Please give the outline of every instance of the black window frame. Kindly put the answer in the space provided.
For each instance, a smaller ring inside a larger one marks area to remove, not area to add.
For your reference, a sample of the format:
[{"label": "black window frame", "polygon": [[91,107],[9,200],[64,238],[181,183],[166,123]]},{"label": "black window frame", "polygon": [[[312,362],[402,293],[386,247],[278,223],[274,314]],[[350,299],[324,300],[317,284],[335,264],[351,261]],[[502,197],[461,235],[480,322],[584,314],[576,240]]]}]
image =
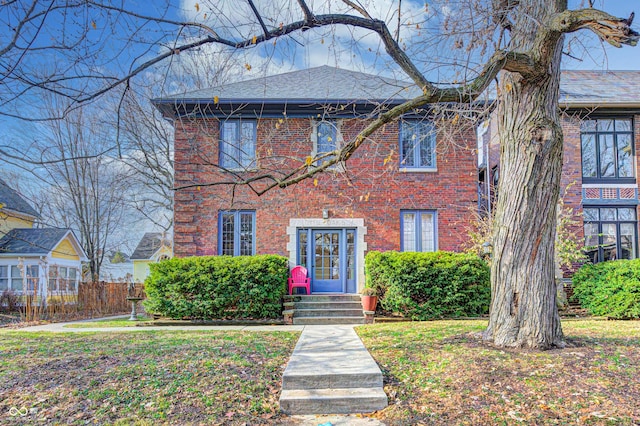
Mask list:
[{"label": "black window frame", "polygon": [[[616,228],[616,258],[611,260],[625,259],[622,255],[621,235],[620,228],[621,224],[632,224],[634,229],[635,251],[631,259],[638,259],[638,216],[636,206],[630,205],[590,205],[583,208],[583,227],[585,248],[589,246],[586,245],[587,234],[584,231],[584,227],[588,224],[597,224],[598,230],[597,260],[596,261],[590,256],[591,262],[596,263],[604,261],[603,224],[614,224]],[[616,209],[616,220],[601,220],[601,209],[612,209]],[[633,209],[635,220],[620,220],[619,209]],[[588,220],[584,219],[584,209],[596,209],[598,212],[598,220]]]},{"label": "black window frame", "polygon": [[[218,254],[221,255],[239,256],[246,255],[255,255],[256,251],[256,214],[255,210],[220,210],[218,214]],[[251,253],[249,254],[242,251],[241,231],[241,217],[243,214],[247,214],[251,215]],[[224,250],[224,237],[223,228],[225,215],[233,215],[233,254],[225,253]]]},{"label": "black window frame", "polygon": [[[583,183],[636,183],[635,146],[635,121],[633,116],[616,115],[614,116],[602,116],[590,117],[581,121],[580,130],[581,175]],[[613,135],[614,165],[615,177],[601,177],[601,171],[600,144],[600,135]],[[631,139],[632,177],[619,177],[618,150],[618,134],[630,135]],[[584,176],[584,160],[583,135],[593,135],[595,140],[596,177]],[[615,120],[631,121],[631,129],[628,131],[619,131],[615,129]],[[598,120],[613,120],[614,130],[598,130]],[[595,130],[583,130],[584,123],[588,121],[595,121]]]}]

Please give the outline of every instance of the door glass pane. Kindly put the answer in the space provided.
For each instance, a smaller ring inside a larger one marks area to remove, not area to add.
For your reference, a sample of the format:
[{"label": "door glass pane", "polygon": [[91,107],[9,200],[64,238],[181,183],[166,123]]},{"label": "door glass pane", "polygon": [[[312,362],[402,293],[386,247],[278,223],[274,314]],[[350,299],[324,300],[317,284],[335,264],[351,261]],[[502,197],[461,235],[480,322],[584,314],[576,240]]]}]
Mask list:
[{"label": "door glass pane", "polygon": [[600,173],[601,177],[615,177],[615,163],[614,152],[613,135],[609,134],[607,135],[599,135],[600,153]]},{"label": "door glass pane", "polygon": [[315,263],[314,267],[315,273],[315,279],[323,280],[325,275],[324,270],[324,257],[325,259],[324,253],[323,234],[319,233],[316,233],[314,238],[315,240]]},{"label": "door glass pane", "polygon": [[402,251],[416,251],[416,244],[415,237],[416,233],[415,226],[415,213],[404,213],[402,225],[403,225],[403,244]]},{"label": "door glass pane", "polygon": [[584,249],[585,253],[590,259],[592,263],[596,263],[600,261],[599,256],[598,239],[598,225],[593,223],[585,223],[584,226],[585,246]]},{"label": "door glass pane", "polygon": [[331,279],[339,279],[340,275],[339,271],[340,269],[339,254],[340,254],[339,249],[339,233],[337,232],[330,233],[331,237]]},{"label": "door glass pane", "polygon": [[623,259],[634,259],[636,256],[636,234],[635,230],[636,224],[622,223],[620,226],[620,235],[621,257]]},{"label": "door glass pane", "polygon": [[582,135],[582,173],[583,177],[597,177],[596,149],[595,140],[595,136],[591,134]]},{"label": "door glass pane", "polygon": [[347,242],[346,240],[347,258],[347,270],[346,272],[348,280],[353,280],[355,277],[355,230],[347,230],[346,234]]},{"label": "door glass pane", "polygon": [[247,256],[253,254],[253,215],[250,213],[240,213],[240,255]]},{"label": "door glass pane", "polygon": [[430,252],[435,251],[434,231],[433,214],[421,213],[421,232],[422,252]]},{"label": "door glass pane", "polygon": [[601,220],[604,221],[615,221],[617,216],[616,213],[616,209],[614,208],[601,208],[600,211]]},{"label": "door glass pane", "polygon": [[606,224],[602,224],[602,239],[603,257],[603,261],[612,260],[617,259],[617,239],[616,224],[608,224],[604,223]]},{"label": "door glass pane", "polygon": [[22,291],[23,289],[23,283],[22,274],[20,270],[17,265],[12,265],[11,268],[11,287],[13,291]]},{"label": "door glass pane", "polygon": [[305,229],[299,229],[298,232],[298,254],[299,264],[308,268],[307,261],[307,257],[308,231]]},{"label": "door glass pane", "polygon": [[618,177],[633,177],[632,151],[631,142],[631,134],[618,134],[617,137],[618,159]]}]

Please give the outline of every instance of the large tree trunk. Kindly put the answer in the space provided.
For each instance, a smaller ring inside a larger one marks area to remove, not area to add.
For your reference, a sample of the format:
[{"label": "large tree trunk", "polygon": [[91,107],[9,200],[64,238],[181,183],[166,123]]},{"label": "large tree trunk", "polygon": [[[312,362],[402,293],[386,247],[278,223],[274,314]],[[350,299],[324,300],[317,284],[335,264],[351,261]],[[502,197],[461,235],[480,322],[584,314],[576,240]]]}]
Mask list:
[{"label": "large tree trunk", "polygon": [[[554,246],[557,217],[557,206],[562,165],[563,137],[559,121],[558,96],[561,52],[563,37],[552,44],[552,52],[540,52],[539,58],[548,57],[535,62],[535,67],[544,67],[543,77],[528,80],[515,73],[505,73],[501,82],[501,98],[499,106],[499,132],[501,147],[499,188],[493,236],[493,258],[491,270],[492,296],[489,325],[483,337],[499,346],[538,348],[542,349],[565,346],[556,303],[556,287],[554,273]],[[524,51],[532,48],[537,26],[551,13],[561,10],[564,5],[544,0],[525,1],[529,13],[521,13],[512,41],[515,47]]]}]

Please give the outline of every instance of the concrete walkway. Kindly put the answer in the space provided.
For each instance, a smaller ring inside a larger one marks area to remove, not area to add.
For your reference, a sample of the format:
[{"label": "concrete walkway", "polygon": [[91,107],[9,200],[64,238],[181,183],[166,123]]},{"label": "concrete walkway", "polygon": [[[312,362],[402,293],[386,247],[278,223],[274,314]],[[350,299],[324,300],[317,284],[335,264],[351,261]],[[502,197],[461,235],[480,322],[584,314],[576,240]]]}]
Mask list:
[{"label": "concrete walkway", "polygon": [[269,332],[274,331],[303,331],[283,375],[283,390],[281,396],[281,406],[284,412],[289,413],[293,425],[356,425],[380,426],[384,424],[374,419],[352,415],[338,415],[343,413],[370,412],[384,408],[387,404],[387,398],[382,389],[382,375],[379,368],[364,346],[351,325],[269,325],[253,326],[249,325],[227,326],[204,325],[198,326],[151,326],[72,328],[66,326],[70,324],[129,318],[125,315],[106,318],[40,325],[11,330],[23,332],[50,332],[61,333],[163,331],[173,330]]}]

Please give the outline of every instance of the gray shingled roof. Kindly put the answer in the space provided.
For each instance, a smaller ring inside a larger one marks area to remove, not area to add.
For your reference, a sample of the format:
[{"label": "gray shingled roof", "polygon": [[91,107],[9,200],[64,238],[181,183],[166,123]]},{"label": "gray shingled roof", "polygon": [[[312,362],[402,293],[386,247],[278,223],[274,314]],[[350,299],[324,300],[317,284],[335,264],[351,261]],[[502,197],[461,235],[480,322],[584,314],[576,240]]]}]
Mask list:
[{"label": "gray shingled roof", "polygon": [[569,106],[597,106],[608,105],[612,106],[618,105],[640,105],[640,71],[595,71],[563,70],[561,75],[560,94],[560,103]]},{"label": "gray shingled roof", "polygon": [[29,203],[22,198],[18,193],[7,185],[1,178],[0,181],[0,203],[5,209],[31,216],[35,218],[39,217],[38,213],[33,209]]},{"label": "gray shingled roof", "polygon": [[163,245],[168,246],[172,245],[166,237],[163,244],[163,233],[145,233],[133,253],[130,257],[131,260],[147,260],[151,258]]},{"label": "gray shingled roof", "polygon": [[235,101],[298,101],[302,100],[329,101],[378,100],[378,101],[410,99],[421,94],[413,82],[405,82],[369,74],[326,66],[291,72],[224,85],[216,87],[168,96],[164,101],[177,99],[186,101],[211,100],[217,96],[220,103]]},{"label": "gray shingled roof", "polygon": [[49,228],[40,229],[28,228],[22,229],[14,229],[8,232],[0,241],[0,255],[21,254],[46,255],[51,252],[70,230],[69,229]]}]

